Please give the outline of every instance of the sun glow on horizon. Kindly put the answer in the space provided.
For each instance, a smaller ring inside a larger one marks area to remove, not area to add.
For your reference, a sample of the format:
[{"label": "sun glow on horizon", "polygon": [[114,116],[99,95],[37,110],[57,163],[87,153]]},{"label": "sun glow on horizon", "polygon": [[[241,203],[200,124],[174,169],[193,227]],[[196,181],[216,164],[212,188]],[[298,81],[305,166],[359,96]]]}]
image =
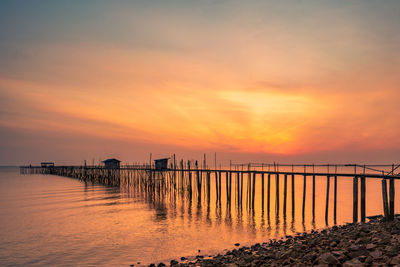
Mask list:
[{"label": "sun glow on horizon", "polygon": [[[90,139],[92,154],[114,149],[114,145],[140,147],[141,151],[156,150],[160,146],[166,151],[213,151],[283,155],[311,155],[319,153],[345,155],[353,151],[400,150],[400,113],[397,102],[400,97],[400,58],[397,53],[400,42],[397,32],[400,17],[396,12],[400,6],[396,3],[381,5],[377,3],[314,3],[306,0],[301,3],[262,2],[204,3],[187,1],[166,3],[138,2],[121,3],[89,2],[82,6],[64,6],[56,2],[20,13],[19,5],[9,2],[1,10],[0,34],[2,38],[0,53],[0,129],[4,140],[3,150],[9,153],[34,155],[47,140],[51,140],[44,150],[51,154],[52,149],[58,147],[61,138],[73,144],[74,150],[67,152],[72,158],[75,154],[84,153]],[[25,152],[20,143],[29,144],[29,152]],[[397,157],[394,151],[389,157]]]}]

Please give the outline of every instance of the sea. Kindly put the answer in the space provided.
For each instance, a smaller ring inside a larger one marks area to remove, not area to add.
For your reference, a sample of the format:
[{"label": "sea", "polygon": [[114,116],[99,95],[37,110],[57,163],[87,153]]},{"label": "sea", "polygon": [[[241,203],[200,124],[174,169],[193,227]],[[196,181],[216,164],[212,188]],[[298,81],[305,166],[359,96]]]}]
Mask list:
[{"label": "sea", "polygon": [[[1,167],[0,172],[0,266],[130,266],[147,265],[151,263],[165,263],[185,257],[190,260],[199,255],[206,257],[224,253],[239,246],[247,246],[285,237],[294,234],[352,222],[353,216],[353,178],[337,177],[337,211],[336,222],[333,217],[333,178],[331,178],[328,207],[328,221],[325,220],[327,177],[316,177],[315,196],[315,216],[312,215],[312,191],[311,180],[307,180],[304,220],[302,216],[303,186],[303,176],[295,176],[295,198],[294,217],[292,204],[291,179],[288,179],[287,212],[283,214],[284,197],[283,192],[284,177],[280,177],[280,193],[279,209],[277,209],[275,190],[275,178],[270,178],[270,207],[268,212],[266,194],[263,202],[261,196],[262,191],[260,177],[256,179],[254,208],[246,200],[246,189],[243,202],[239,203],[234,180],[232,198],[230,206],[223,198],[220,205],[216,196],[216,189],[211,185],[210,198],[204,197],[200,199],[175,192],[155,197],[141,192],[134,188],[115,187],[83,182],[73,178],[38,174],[30,175],[20,174],[18,167]],[[379,215],[383,213],[381,179],[367,179],[366,184],[366,216]],[[222,183],[222,197],[226,195],[226,186]],[[264,192],[267,193],[267,177],[265,177]],[[396,192],[400,192],[398,182],[395,183]],[[395,204],[400,198],[396,195]],[[211,182],[216,179],[211,175]],[[398,204],[395,212],[399,211]]]}]

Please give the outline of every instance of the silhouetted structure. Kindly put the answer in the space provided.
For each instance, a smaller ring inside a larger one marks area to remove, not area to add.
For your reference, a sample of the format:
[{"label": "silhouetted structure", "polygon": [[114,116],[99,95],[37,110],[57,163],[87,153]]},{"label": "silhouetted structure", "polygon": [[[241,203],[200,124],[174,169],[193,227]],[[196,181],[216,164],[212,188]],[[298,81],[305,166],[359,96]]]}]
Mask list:
[{"label": "silhouetted structure", "polygon": [[158,170],[166,170],[168,167],[168,162],[169,158],[163,158],[161,159],[156,159],[155,162],[155,169]]},{"label": "silhouetted structure", "polygon": [[54,167],[54,162],[42,162],[41,165],[41,167]]},{"label": "silhouetted structure", "polygon": [[[169,190],[173,195],[180,194],[192,200],[193,193],[197,195],[197,203],[202,203],[202,196],[209,206],[212,177],[215,181],[215,185],[218,208],[221,209],[222,186],[222,179],[225,178],[227,211],[231,210],[232,191],[236,189],[238,207],[242,209],[242,193],[247,185],[246,208],[254,212],[256,192],[257,177],[261,178],[262,189],[261,191],[262,207],[264,207],[264,193],[267,197],[267,213],[269,218],[270,214],[271,200],[275,200],[277,219],[282,213],[285,221],[288,210],[287,195],[290,190],[292,197],[292,218],[295,218],[295,176],[303,177],[302,220],[305,221],[307,181],[312,178],[312,217],[314,222],[315,218],[316,188],[315,178],[319,176],[327,179],[326,188],[325,219],[327,225],[328,221],[330,194],[330,182],[333,177],[333,219],[336,224],[337,210],[337,195],[338,191],[337,182],[339,177],[345,177],[353,179],[353,222],[359,222],[359,212],[363,223],[366,219],[366,178],[377,178],[382,180],[382,188],[383,210],[386,219],[393,220],[395,213],[395,180],[400,180],[400,173],[395,173],[396,170],[400,170],[400,165],[393,165],[323,164],[318,165],[270,164],[252,164],[253,169],[248,163],[248,170],[244,169],[242,165],[233,165],[234,169],[230,168],[210,169],[206,167],[199,168],[196,160],[194,166],[189,160],[186,165],[182,159],[177,167],[174,160],[172,167],[168,168],[169,157],[155,160],[155,168],[146,164],[120,167],[120,161],[116,159],[110,159],[103,161],[105,166],[53,166],[49,167],[37,166],[20,166],[20,174],[50,174],[76,178],[83,181],[114,186],[127,186],[145,190],[148,194],[166,194]],[[283,196],[283,212],[281,212],[279,203],[280,195]],[[275,195],[271,187],[271,181],[275,177]],[[264,192],[264,178],[267,174],[267,188]],[[283,194],[280,189],[279,180],[283,180]],[[289,188],[288,177],[292,177],[291,191]],[[343,171],[337,171],[337,167],[345,167]],[[232,176],[236,179],[236,183],[232,183]],[[393,170],[376,169],[377,167],[385,168]],[[348,167],[354,168],[354,172],[348,169]],[[328,167],[324,172],[321,167]],[[243,185],[243,179],[248,181]],[[280,170],[279,167],[287,167]],[[331,171],[333,166],[335,172]],[[319,167],[317,171],[313,169]]]},{"label": "silhouetted structure", "polygon": [[102,161],[107,169],[119,169],[120,167],[120,163],[121,161],[114,158],[110,159],[109,159]]}]

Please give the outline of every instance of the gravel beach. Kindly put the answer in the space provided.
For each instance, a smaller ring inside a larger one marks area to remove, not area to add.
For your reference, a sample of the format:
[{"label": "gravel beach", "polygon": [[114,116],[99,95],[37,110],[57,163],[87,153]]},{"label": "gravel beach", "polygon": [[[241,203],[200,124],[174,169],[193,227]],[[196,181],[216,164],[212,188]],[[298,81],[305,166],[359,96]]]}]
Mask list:
[{"label": "gravel beach", "polygon": [[[380,218],[372,219],[365,223],[354,223],[341,226],[336,226],[318,231],[313,231],[292,236],[287,236],[283,239],[270,241],[262,244],[256,244],[250,247],[239,247],[224,254],[211,257],[204,257],[199,255],[191,261],[172,261],[168,264],[172,266],[284,266],[396,266],[400,266],[400,220],[398,216],[392,221],[386,221]],[[163,262],[158,264],[149,266],[165,266]]]}]

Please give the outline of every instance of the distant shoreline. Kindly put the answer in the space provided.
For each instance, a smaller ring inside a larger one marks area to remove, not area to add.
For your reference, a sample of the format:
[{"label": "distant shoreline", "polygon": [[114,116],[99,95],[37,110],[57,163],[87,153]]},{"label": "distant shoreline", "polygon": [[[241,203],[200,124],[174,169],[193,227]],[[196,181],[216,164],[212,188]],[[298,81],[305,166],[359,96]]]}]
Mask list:
[{"label": "distant shoreline", "polygon": [[0,166],[0,168],[18,168],[21,166],[8,166],[4,165],[6,166]]}]

